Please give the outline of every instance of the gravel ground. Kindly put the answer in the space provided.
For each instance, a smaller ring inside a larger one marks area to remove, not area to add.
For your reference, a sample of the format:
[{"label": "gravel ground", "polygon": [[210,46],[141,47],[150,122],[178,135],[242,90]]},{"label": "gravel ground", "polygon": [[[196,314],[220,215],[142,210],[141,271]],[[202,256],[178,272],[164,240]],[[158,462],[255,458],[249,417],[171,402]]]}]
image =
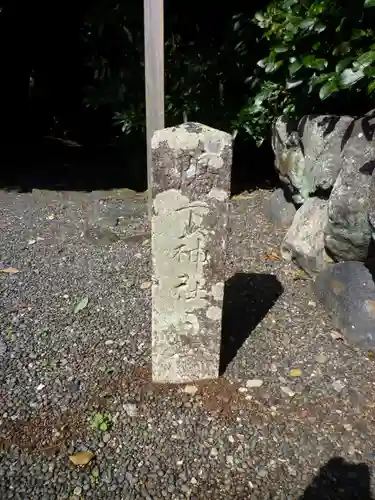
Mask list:
[{"label": "gravel ground", "polygon": [[[346,345],[312,295],[310,279],[277,257],[282,235],[263,219],[263,203],[271,193],[260,190],[233,200],[223,332],[223,375],[218,381],[188,386],[155,386],[150,381],[150,246],[144,196],[125,191],[84,193],[35,191],[30,194],[0,193],[0,262],[21,271],[15,274],[0,272],[0,458],[0,499],[7,499],[225,499],[353,499],[370,500],[372,491],[371,472],[375,461],[374,398],[375,377],[372,358]],[[75,466],[69,457],[80,451],[89,451],[95,455],[86,466]],[[74,313],[76,305],[86,306]]]}]

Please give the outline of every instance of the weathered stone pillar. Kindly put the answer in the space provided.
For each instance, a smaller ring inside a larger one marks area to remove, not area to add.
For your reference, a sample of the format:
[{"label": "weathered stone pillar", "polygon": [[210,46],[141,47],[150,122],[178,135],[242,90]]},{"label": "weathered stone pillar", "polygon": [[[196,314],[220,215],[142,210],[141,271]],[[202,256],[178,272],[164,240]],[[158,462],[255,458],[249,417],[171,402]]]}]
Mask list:
[{"label": "weathered stone pillar", "polygon": [[152,240],[153,277],[152,298],[152,373],[154,381],[175,383],[195,381],[218,377],[221,336],[222,307],[224,286],[224,274],[232,152],[232,137],[228,134],[197,123],[186,123],[180,126],[157,131],[152,138],[152,183],[153,195]]}]

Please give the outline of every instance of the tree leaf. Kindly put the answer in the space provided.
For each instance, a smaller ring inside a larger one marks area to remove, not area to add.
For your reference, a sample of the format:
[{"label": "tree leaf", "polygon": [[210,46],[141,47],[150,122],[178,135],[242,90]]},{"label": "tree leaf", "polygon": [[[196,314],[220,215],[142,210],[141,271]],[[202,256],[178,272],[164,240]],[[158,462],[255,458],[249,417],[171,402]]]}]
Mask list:
[{"label": "tree leaf", "polygon": [[87,307],[89,301],[88,297],[84,297],[77,303],[74,309],[74,314],[76,314],[82,310]]},{"label": "tree leaf", "polygon": [[374,62],[375,58],[375,51],[369,51],[364,53],[360,56],[359,57],[356,62],[360,67],[365,68],[369,66]]},{"label": "tree leaf", "polygon": [[290,75],[293,75],[302,68],[303,65],[302,64],[300,61],[294,61],[289,65],[289,69]]},{"label": "tree leaf", "polygon": [[311,29],[313,26],[314,28],[315,20],[313,19],[304,19],[300,24],[300,28],[305,29]]},{"label": "tree leaf", "polygon": [[373,66],[369,67],[368,67],[364,69],[364,72],[366,76],[374,77],[375,75],[375,67]]},{"label": "tree leaf", "polygon": [[286,89],[290,90],[302,84],[303,82],[303,80],[288,80],[286,83]]},{"label": "tree leaf", "polygon": [[84,466],[88,464],[95,456],[93,453],[86,451],[81,451],[69,456],[69,459],[74,465],[79,466]]},{"label": "tree leaf", "polygon": [[337,73],[341,73],[353,60],[353,58],[352,57],[348,57],[343,59],[337,63],[336,67],[336,71]]},{"label": "tree leaf", "polygon": [[326,59],[321,58],[317,58],[313,55],[308,55],[310,56],[305,56],[303,59],[303,63],[307,68],[323,70],[327,65],[328,64]]},{"label": "tree leaf", "polygon": [[353,85],[358,82],[358,81],[364,77],[364,73],[362,70],[354,71],[353,69],[349,68],[343,71],[340,76],[340,84],[346,87],[349,87]]},{"label": "tree leaf", "polygon": [[323,32],[326,28],[326,26],[325,25],[321,23],[317,23],[314,28],[314,30],[318,33],[319,33]]},{"label": "tree leaf", "polygon": [[375,80],[373,80],[368,86],[368,92],[369,94],[373,92],[375,89]]},{"label": "tree leaf", "polygon": [[280,45],[273,47],[273,51],[276,53],[283,53],[288,51],[288,47]]},{"label": "tree leaf", "polygon": [[0,272],[10,274],[15,274],[20,272],[17,268],[9,267],[1,269],[0,268]]},{"label": "tree leaf", "polygon": [[375,7],[375,0],[365,0],[364,5],[365,8]]},{"label": "tree leaf", "polygon": [[325,100],[327,98],[333,93],[339,90],[338,89],[336,82],[334,80],[330,80],[322,86],[319,92],[319,96],[321,100]]},{"label": "tree leaf", "polygon": [[275,261],[280,261],[281,259],[281,258],[276,252],[272,252],[268,254],[265,257],[266,260]]},{"label": "tree leaf", "polygon": [[272,73],[278,69],[283,63],[283,61],[271,61],[266,64],[265,68],[264,68],[266,73]]}]

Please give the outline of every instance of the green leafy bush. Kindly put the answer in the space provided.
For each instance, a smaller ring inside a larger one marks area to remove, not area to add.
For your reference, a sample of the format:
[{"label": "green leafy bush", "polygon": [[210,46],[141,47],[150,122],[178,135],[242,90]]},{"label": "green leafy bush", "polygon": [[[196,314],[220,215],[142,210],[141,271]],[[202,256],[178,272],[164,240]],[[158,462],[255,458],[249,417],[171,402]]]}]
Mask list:
[{"label": "green leafy bush", "polygon": [[374,14],[375,0],[328,0],[275,0],[262,12],[255,14],[254,22],[262,32],[262,40],[266,43],[268,54],[258,62],[258,67],[253,76],[248,80],[255,92],[239,115],[238,126],[243,127],[261,143],[265,136],[266,130],[273,118],[281,114],[291,116],[314,112],[335,112],[352,113],[371,105],[375,88],[375,19]]}]

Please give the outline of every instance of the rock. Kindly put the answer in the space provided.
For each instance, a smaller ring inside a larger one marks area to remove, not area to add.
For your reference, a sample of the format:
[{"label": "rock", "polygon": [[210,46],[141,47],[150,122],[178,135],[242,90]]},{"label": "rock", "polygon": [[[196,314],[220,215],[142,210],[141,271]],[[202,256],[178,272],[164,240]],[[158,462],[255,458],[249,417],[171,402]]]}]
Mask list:
[{"label": "rock", "polygon": [[357,261],[350,261],[332,265],[318,275],[314,284],[314,291],[326,310],[331,314],[334,326],[342,332],[347,341],[367,350],[375,349],[375,284],[372,276],[375,271],[375,262],[371,261],[367,265]]},{"label": "rock", "polygon": [[149,289],[152,285],[152,282],[150,281],[146,281],[142,283],[141,282],[140,288],[143,290]]},{"label": "rock", "polygon": [[354,120],[354,117],[329,115],[305,115],[298,124],[279,118],[274,126],[272,144],[275,155],[275,165],[281,181],[286,185],[291,192],[293,201],[298,204],[302,204],[311,196],[326,191],[328,196],[342,168],[341,150],[343,141]]},{"label": "rock", "polygon": [[351,135],[347,139],[343,152],[343,166],[334,186],[329,200],[328,215],[328,222],[325,232],[325,245],[336,261],[354,260],[363,261],[368,257],[372,232],[368,217],[370,206],[369,194],[375,157],[375,141],[371,141],[368,129],[375,124],[375,118],[371,119],[366,117],[355,121]]},{"label": "rock", "polygon": [[272,132],[272,145],[275,156],[275,166],[281,180],[288,190],[289,188],[293,201],[297,204],[302,204],[305,200],[301,193],[303,182],[303,175],[305,167],[304,157],[299,136],[295,126],[281,117],[277,119]]},{"label": "rock", "polygon": [[337,380],[333,382],[332,386],[334,390],[338,393],[342,392],[342,391],[345,387],[345,383],[339,380]]},{"label": "rock", "polygon": [[258,388],[262,386],[263,384],[263,380],[259,379],[251,379],[246,381],[246,387],[249,388]]},{"label": "rock", "polygon": [[325,191],[329,192],[332,188],[342,168],[342,159],[341,155],[343,138],[353,122],[353,117],[347,116],[324,115],[316,116],[309,115],[302,118],[298,126],[299,133],[302,142],[304,155],[305,165],[303,176],[301,194],[305,199],[309,196],[317,192]]},{"label": "rock", "polygon": [[281,386],[280,389],[283,393],[290,397],[294,397],[295,393],[290,387],[286,386]]},{"label": "rock", "polygon": [[109,433],[105,433],[103,437],[103,441],[104,443],[108,443],[110,441],[111,437]]},{"label": "rock", "polygon": [[280,189],[275,190],[267,201],[265,205],[265,212],[267,217],[276,227],[281,228],[289,228],[293,221],[296,211],[295,205],[290,201],[288,201],[282,188],[278,188]]},{"label": "rock", "polygon": [[372,239],[375,240],[375,169],[372,173],[370,185],[369,200],[369,205],[368,216],[372,234]]},{"label": "rock", "polygon": [[127,403],[123,405],[123,407],[128,416],[133,417],[137,416],[138,410],[136,404],[132,403]]},{"label": "rock", "polygon": [[198,387],[194,385],[187,385],[186,387],[185,385],[184,392],[187,394],[191,395],[195,395],[197,393],[198,389]]},{"label": "rock", "polygon": [[294,260],[302,269],[311,274],[318,272],[326,268],[331,261],[325,250],[324,243],[324,232],[328,218],[327,209],[327,201],[316,198],[310,198],[297,212],[291,226],[287,232],[281,247],[281,255],[286,260]]},{"label": "rock", "polygon": [[258,476],[262,478],[265,478],[268,474],[268,472],[266,468],[264,467],[260,467],[257,472]]},{"label": "rock", "polygon": [[227,233],[232,155],[232,135],[195,123],[186,123],[180,126],[156,131],[152,139],[152,184],[153,196],[152,241],[153,277],[152,296],[152,376],[154,382],[182,383],[215,378],[219,376],[219,366],[223,296],[225,272],[225,252]]},{"label": "rock", "polygon": [[322,353],[321,353],[315,357],[316,361],[320,364],[323,364],[327,362],[328,358],[327,356]]}]

